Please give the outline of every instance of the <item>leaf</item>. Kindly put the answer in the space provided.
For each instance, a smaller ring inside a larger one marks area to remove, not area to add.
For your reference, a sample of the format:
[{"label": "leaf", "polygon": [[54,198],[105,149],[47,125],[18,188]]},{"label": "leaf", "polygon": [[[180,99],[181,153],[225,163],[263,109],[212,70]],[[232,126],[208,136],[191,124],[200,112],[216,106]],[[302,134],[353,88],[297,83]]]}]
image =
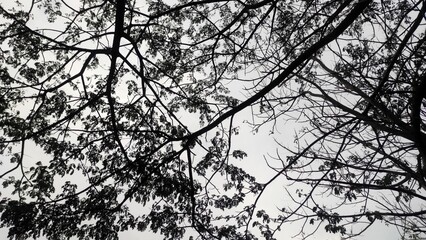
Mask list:
[{"label": "leaf", "polygon": [[247,155],[244,151],[239,150],[235,150],[232,152],[232,156],[237,159],[242,159],[248,156]]}]

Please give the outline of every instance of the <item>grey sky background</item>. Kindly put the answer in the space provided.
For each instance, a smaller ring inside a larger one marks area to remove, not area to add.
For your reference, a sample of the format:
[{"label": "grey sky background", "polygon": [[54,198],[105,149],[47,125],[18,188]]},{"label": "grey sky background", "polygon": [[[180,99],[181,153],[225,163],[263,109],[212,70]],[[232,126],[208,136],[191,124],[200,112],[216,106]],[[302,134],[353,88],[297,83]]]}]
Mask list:
[{"label": "grey sky background", "polygon": [[[293,143],[293,137],[295,133],[295,126],[291,123],[287,123],[281,120],[278,121],[277,127],[274,131],[274,135],[269,133],[272,128],[270,124],[262,127],[257,133],[253,133],[245,121],[250,122],[251,116],[250,109],[246,109],[235,117],[235,125],[240,125],[240,134],[233,137],[233,149],[240,149],[248,153],[248,157],[239,161],[236,165],[243,166],[260,181],[268,181],[274,171],[268,167],[265,161],[265,156],[271,164],[276,164],[267,155],[275,156],[277,152],[284,157],[289,154],[285,150],[280,148],[277,142],[290,147]],[[290,201],[286,196],[285,190],[286,182],[284,178],[279,178],[263,195],[257,208],[263,208],[272,210],[285,205],[286,201]],[[363,240],[376,239],[399,240],[400,238],[397,229],[393,226],[389,226],[376,222],[373,226],[362,235],[354,239]],[[120,234],[120,239],[132,240],[143,239],[162,239],[161,236],[149,232],[127,231]],[[300,223],[294,223],[290,225],[285,225],[279,234],[276,235],[277,239],[303,239],[299,236],[292,238],[299,230],[301,226]],[[26,149],[25,161],[29,163],[40,159],[43,161],[48,161],[49,157],[33,146]],[[340,240],[340,234],[330,234],[321,229],[313,236],[309,239],[322,240]],[[34,19],[30,25],[37,27],[49,25],[41,13],[39,16],[34,15]],[[76,175],[69,179],[82,185],[86,184],[85,179],[78,175]],[[6,8],[14,3],[8,0],[0,0],[0,4]],[[0,229],[0,239],[7,239],[7,229]],[[7,159],[3,159],[2,169],[8,169]],[[9,194],[8,190],[1,189],[2,196]],[[238,96],[238,86],[232,86],[233,90]],[[76,2],[69,0],[65,1],[70,4]],[[289,191],[296,190],[290,186]],[[140,210],[135,208],[135,211],[143,211],[142,207]],[[223,124],[229,124],[226,120]],[[194,124],[199,124],[195,121]],[[149,204],[145,207],[150,207]],[[42,240],[46,238],[39,238]],[[60,22],[54,23],[59,24]]]}]

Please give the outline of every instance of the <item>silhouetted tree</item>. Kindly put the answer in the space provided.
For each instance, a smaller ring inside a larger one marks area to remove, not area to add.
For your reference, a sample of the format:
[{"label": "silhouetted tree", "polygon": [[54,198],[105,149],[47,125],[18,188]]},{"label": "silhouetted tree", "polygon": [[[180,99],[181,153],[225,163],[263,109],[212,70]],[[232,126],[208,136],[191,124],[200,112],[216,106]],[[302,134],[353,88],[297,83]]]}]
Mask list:
[{"label": "silhouetted tree", "polygon": [[[274,167],[278,174],[270,180],[283,176],[288,180],[288,185],[301,186],[296,195],[290,192],[297,207],[282,210],[284,218],[274,220],[285,223],[292,219],[303,219],[313,225],[324,224],[327,231],[353,235],[360,234],[376,220],[400,227],[402,232],[407,231],[425,236],[426,227],[425,216],[426,139],[425,130],[426,111],[425,32],[425,1],[412,2],[382,1],[370,3],[367,8],[346,31],[321,50],[321,54],[315,54],[287,79],[282,86],[264,97],[261,116],[271,121],[286,115],[288,119],[308,123],[301,126],[295,137],[296,147],[282,146],[293,154],[283,159],[280,155],[272,157],[280,163],[280,167]],[[346,226],[356,222],[360,226],[356,232],[348,234]]]},{"label": "silhouetted tree", "polygon": [[[87,0],[75,1],[57,0],[1,3],[0,44],[0,144],[2,167],[0,175],[5,193],[0,203],[1,227],[9,227],[9,237],[19,239],[43,235],[50,239],[60,239],[75,236],[81,239],[117,239],[120,231],[149,229],[163,235],[165,239],[179,239],[191,235],[198,239],[274,239],[274,235],[284,224],[299,221],[314,225],[310,230],[302,223],[300,233],[309,235],[322,225],[330,232],[355,235],[378,220],[418,233],[426,231],[423,206],[425,199],[425,101],[425,1],[324,0],[202,1],[179,0],[169,4],[163,1]],[[296,146],[281,145],[291,153],[285,159],[275,155],[270,167],[278,172],[268,181],[260,183],[234,162],[247,156],[244,150],[233,148],[232,139],[241,129],[233,116],[248,108],[252,108],[252,128],[265,132],[269,122],[294,121],[301,125],[295,140]],[[259,199],[273,181],[301,189],[287,191],[294,203],[285,203],[276,217],[258,206]],[[345,229],[350,223],[362,226],[361,230],[349,233]],[[335,203],[332,208],[324,200]]]}]

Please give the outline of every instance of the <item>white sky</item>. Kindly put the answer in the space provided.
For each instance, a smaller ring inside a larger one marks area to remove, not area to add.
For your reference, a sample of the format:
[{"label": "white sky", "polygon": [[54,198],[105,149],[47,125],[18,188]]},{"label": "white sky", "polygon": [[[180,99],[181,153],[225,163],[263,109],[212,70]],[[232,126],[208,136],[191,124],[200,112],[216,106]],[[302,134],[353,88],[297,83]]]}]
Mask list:
[{"label": "white sky", "polygon": [[[259,132],[255,134],[250,131],[249,127],[241,121],[251,119],[251,114],[250,109],[246,109],[235,117],[235,125],[241,125],[240,135],[233,137],[234,149],[241,149],[248,153],[248,157],[242,160],[240,164],[244,165],[249,173],[253,174],[259,180],[269,180],[270,176],[275,173],[265,164],[264,156],[269,154],[274,155],[279,147],[276,143],[274,139],[285,145],[291,145],[293,140],[294,131],[293,126],[289,124],[279,123],[279,129],[272,135],[269,134],[270,126],[264,126]],[[280,179],[267,189],[261,199],[259,208],[273,209],[277,207],[282,207],[286,201],[284,187],[285,180]],[[388,227],[383,224],[375,223],[373,227],[368,230],[361,236],[355,239],[361,240],[364,239],[376,239],[399,240],[400,236],[394,226]],[[127,231],[120,234],[120,239],[132,240],[147,239],[162,239],[162,237],[150,232]],[[280,233],[276,235],[276,239],[302,239],[301,236],[291,238],[300,229],[300,225],[296,224],[285,225]],[[325,233],[322,229],[309,239],[324,240],[340,240],[340,234],[331,234]],[[33,159],[42,159],[46,157],[37,150],[27,149],[25,158],[30,160]],[[7,233],[7,229],[0,229],[0,239],[6,239]],[[36,20],[33,25],[43,24],[47,24],[42,20]],[[0,0],[2,6],[11,2],[8,0]],[[279,150],[281,155],[286,156],[285,150]],[[74,177],[76,182],[81,182],[81,178]],[[2,191],[3,196],[8,193]],[[229,124],[225,120],[224,124]],[[39,238],[42,240],[46,238]]]}]

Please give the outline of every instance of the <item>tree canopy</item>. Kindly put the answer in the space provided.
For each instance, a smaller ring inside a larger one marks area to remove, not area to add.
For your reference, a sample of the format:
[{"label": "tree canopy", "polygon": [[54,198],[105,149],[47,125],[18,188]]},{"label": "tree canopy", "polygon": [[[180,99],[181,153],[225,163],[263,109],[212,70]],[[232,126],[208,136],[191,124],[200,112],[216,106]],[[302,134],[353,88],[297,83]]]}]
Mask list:
[{"label": "tree canopy", "polygon": [[[382,223],[394,225],[410,236],[423,236],[426,232],[426,116],[425,25],[426,2],[418,0],[234,0],[165,1],[157,0],[43,0],[17,1],[0,4],[0,150],[2,193],[0,204],[0,226],[9,228],[9,239],[46,237],[50,239],[117,239],[119,232],[132,229],[157,232],[167,239],[273,239],[288,224],[300,221],[300,234],[306,238],[321,228],[346,237],[361,234],[371,226]],[[270,132],[280,147],[256,164],[267,164],[275,172],[265,181],[259,181],[243,162],[251,157],[233,141],[240,132],[249,130]],[[261,197],[273,184],[280,184],[287,199],[274,213],[260,207]],[[289,134],[278,134],[286,126],[292,126],[290,131],[295,131],[294,144],[284,143]]]}]

